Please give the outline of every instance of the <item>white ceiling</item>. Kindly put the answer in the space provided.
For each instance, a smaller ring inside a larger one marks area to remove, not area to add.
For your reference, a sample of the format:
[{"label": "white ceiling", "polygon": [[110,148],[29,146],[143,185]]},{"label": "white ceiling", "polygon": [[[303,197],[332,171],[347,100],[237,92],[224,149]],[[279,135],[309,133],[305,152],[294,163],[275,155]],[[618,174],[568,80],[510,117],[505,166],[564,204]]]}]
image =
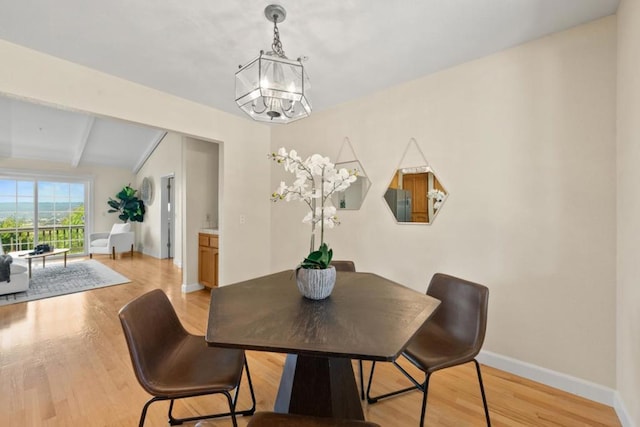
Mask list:
[{"label": "white ceiling", "polygon": [[[279,27],[284,50],[290,58],[305,56],[312,87],[311,100],[316,112],[391,86],[514,46],[536,38],[615,13],[620,0],[407,0],[400,2],[373,0],[281,0],[288,17]],[[271,0],[156,0],[152,2],[113,0],[100,2],[88,0],[0,0],[0,38],[27,47],[235,114],[242,114],[234,103],[234,74],[238,67],[257,56],[260,49],[270,50],[273,28],[264,16],[263,9]],[[87,160],[98,161],[111,151],[95,152],[86,152]]]},{"label": "white ceiling", "polygon": [[116,120],[94,117],[89,115],[66,111],[5,98],[0,98],[0,156],[6,157],[44,160],[69,164],[73,167],[91,165],[99,165],[126,168],[136,172],[164,135],[164,131]]}]

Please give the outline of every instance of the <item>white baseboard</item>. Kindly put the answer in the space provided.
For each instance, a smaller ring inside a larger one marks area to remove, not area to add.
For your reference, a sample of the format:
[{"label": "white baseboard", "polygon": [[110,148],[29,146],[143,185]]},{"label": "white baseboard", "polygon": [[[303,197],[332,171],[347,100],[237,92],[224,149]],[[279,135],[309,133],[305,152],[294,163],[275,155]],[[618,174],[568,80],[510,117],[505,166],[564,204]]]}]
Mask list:
[{"label": "white baseboard", "polygon": [[477,359],[480,363],[556,388],[612,407],[620,400],[616,390],[572,376],[555,371],[505,356],[482,350]]},{"label": "white baseboard", "polygon": [[176,261],[174,257],[174,259],[173,263],[176,267],[181,268],[182,268],[182,263],[180,261]]},{"label": "white baseboard", "polygon": [[622,426],[625,427],[636,427],[619,393],[616,390],[615,394],[613,406],[619,419]]},{"label": "white baseboard", "polygon": [[204,289],[204,285],[203,287],[202,285],[195,283],[191,284],[182,284],[182,293],[188,293]]}]

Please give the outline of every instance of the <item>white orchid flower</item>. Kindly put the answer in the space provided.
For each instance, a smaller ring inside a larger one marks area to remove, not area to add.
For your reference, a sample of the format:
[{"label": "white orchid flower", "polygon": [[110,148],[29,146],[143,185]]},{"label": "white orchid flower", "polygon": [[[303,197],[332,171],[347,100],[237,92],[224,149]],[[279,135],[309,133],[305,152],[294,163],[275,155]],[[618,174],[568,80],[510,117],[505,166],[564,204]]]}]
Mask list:
[{"label": "white orchid flower", "polygon": [[298,200],[304,201],[310,209],[302,222],[312,224],[312,237],[315,233],[315,226],[320,222],[321,234],[321,245],[323,244],[324,226],[331,228],[339,224],[335,206],[324,206],[333,193],[346,190],[351,184],[357,180],[357,170],[337,169],[330,159],[319,154],[314,154],[303,160],[294,149],[288,151],[282,146],[278,151],[269,155],[272,160],[283,165],[285,171],[292,173],[295,177],[292,186],[288,186],[282,181],[270,199],[274,201],[283,200],[287,201]]},{"label": "white orchid flower", "polygon": [[302,221],[304,223],[311,223],[311,222],[314,218],[314,216],[312,212],[310,210],[305,216]]},{"label": "white orchid flower", "polygon": [[[336,214],[337,209],[333,206],[328,206],[324,208],[324,214],[323,221],[329,228],[333,228],[334,226],[339,224]],[[319,216],[323,214],[321,213],[320,212]]]}]

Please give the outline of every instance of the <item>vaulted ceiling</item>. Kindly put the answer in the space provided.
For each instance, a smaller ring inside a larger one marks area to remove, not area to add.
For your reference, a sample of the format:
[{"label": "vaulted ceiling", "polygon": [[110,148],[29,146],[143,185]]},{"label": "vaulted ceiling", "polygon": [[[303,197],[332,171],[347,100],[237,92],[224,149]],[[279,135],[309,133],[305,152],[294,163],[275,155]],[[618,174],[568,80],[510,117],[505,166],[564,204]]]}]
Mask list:
[{"label": "vaulted ceiling", "polygon": [[68,164],[73,167],[81,165],[99,165],[123,168],[136,172],[164,136],[164,131],[122,121],[95,117],[90,115],[61,110],[6,98],[0,98],[0,157],[7,157],[50,161]]},{"label": "vaulted ceiling", "polygon": [[[536,38],[615,13],[620,0],[429,0],[394,2],[378,0],[287,0],[279,2],[287,11],[287,18],[279,27],[284,50],[290,58],[305,56],[312,87],[311,100],[315,110],[322,110],[400,83],[514,46]],[[260,49],[270,50],[273,27],[264,16],[265,0],[157,0],[151,3],[114,0],[99,3],[82,0],[0,0],[0,39],[27,47],[235,114],[242,114],[235,105],[234,76],[238,66],[257,56]],[[130,124],[113,122],[81,115],[71,120],[72,113],[51,112],[49,117],[43,107],[29,107],[10,102],[0,102],[0,155],[36,158],[40,155],[64,157],[66,162],[100,162],[134,168],[158,137],[157,131]],[[140,141],[139,157],[116,160],[112,149],[108,147],[116,138],[130,148],[134,139]],[[8,124],[5,114],[7,109],[14,110]],[[63,129],[68,129],[69,135],[62,135]]]}]

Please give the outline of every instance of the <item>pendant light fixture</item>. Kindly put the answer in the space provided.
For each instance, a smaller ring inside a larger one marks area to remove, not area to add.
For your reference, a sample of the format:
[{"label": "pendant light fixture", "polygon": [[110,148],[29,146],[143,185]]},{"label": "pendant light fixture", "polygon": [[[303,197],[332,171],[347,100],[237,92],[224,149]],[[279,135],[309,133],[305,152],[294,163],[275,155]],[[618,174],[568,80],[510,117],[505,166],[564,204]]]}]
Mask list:
[{"label": "pendant light fixture", "polygon": [[289,60],[285,55],[280,38],[277,24],[283,22],[286,17],[286,10],[281,5],[270,5],[265,8],[265,16],[274,26],[274,36],[271,51],[265,53],[262,49],[259,56],[240,68],[236,75],[236,102],[240,108],[254,120],[275,123],[288,123],[309,116],[311,112],[311,105],[309,101],[309,80],[301,59]]}]

